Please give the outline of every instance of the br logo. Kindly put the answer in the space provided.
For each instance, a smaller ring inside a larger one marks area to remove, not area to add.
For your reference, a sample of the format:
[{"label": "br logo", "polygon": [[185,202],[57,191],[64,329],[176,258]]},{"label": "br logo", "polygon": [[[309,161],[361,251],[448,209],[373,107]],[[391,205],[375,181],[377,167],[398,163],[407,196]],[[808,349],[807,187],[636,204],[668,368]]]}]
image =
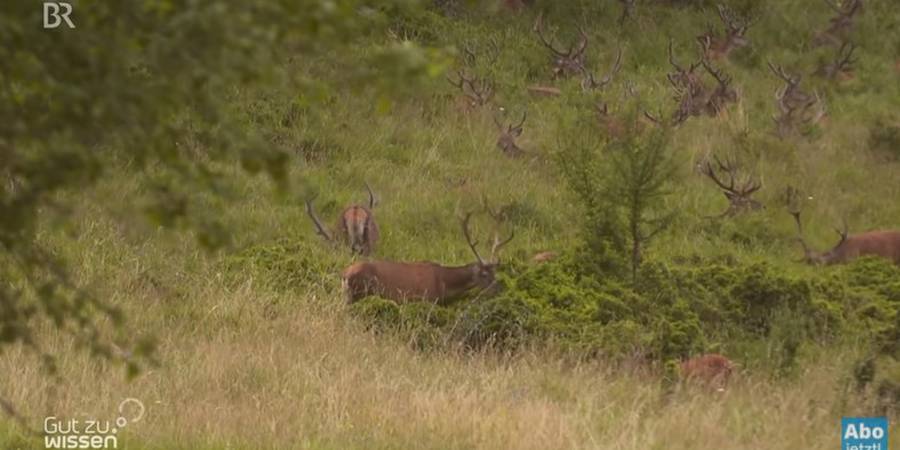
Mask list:
[{"label": "br logo", "polygon": [[58,28],[64,21],[69,28],[75,28],[75,25],[69,17],[73,9],[71,4],[67,2],[54,2],[48,1],[43,3],[43,28],[48,29]]},{"label": "br logo", "polygon": [[886,417],[843,417],[842,421],[841,450],[889,450],[888,443],[888,421]]}]

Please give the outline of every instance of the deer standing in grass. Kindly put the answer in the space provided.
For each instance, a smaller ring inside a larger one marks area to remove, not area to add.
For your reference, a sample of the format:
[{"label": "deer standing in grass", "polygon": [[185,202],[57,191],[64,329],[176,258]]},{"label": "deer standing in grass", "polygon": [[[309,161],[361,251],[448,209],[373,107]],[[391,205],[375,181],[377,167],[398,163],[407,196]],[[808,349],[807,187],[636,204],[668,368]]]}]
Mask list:
[{"label": "deer standing in grass", "polygon": [[358,262],[346,268],[342,273],[342,289],[349,304],[370,295],[375,295],[398,302],[406,302],[422,300],[438,303],[456,297],[474,288],[487,289],[495,283],[495,271],[499,264],[497,252],[515,236],[512,232],[507,239],[502,241],[495,235],[490,260],[485,261],[477,251],[477,242],[472,241],[468,224],[472,213],[468,213],[462,223],[463,233],[476,258],[476,262],[456,267],[443,266],[432,262],[416,262],[412,263],[384,261]]},{"label": "deer standing in grass", "polygon": [[840,236],[840,242],[830,250],[825,252],[818,252],[811,250],[802,237],[803,233],[798,199],[799,195],[797,189],[789,188],[787,192],[789,211],[794,218],[798,229],[798,235],[797,239],[804,251],[804,257],[803,261],[809,264],[822,265],[842,264],[864,256],[879,256],[887,259],[900,266],[900,230],[884,230],[870,231],[852,235],[848,235],[848,227],[845,220],[843,230],[834,229]]},{"label": "deer standing in grass", "polygon": [[[353,253],[365,256],[369,256],[373,253],[379,237],[379,229],[374,217],[373,211],[375,204],[375,196],[367,182],[366,187],[368,194],[368,206],[352,205],[344,209],[338,220],[335,230],[337,234],[337,239],[348,245]],[[331,242],[335,241],[335,236],[327,230],[313,210],[312,200],[306,200],[306,211],[316,227],[317,233],[327,241]]]}]

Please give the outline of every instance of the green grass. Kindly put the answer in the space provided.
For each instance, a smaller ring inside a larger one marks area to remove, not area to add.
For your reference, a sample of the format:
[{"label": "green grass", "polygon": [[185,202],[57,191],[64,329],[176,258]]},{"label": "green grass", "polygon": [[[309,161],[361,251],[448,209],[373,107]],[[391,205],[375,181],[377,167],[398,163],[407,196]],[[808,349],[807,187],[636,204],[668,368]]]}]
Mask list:
[{"label": "green grass", "polygon": [[[567,43],[583,17],[590,40],[588,63],[599,72],[607,69],[617,46],[624,48],[624,69],[604,93],[582,94],[577,80],[551,81],[547,54],[531,32],[533,12],[448,19],[430,13],[405,21],[407,34],[434,46],[457,46],[467,41],[481,49],[493,38],[501,50],[494,64],[479,60],[476,71],[495,80],[498,92],[493,105],[464,115],[454,107],[454,89],[439,77],[413,89],[384,113],[367,89],[339,91],[320,103],[304,104],[305,92],[242,92],[234,101],[255,119],[247,122],[292,155],[290,191],[274,196],[270,182],[227,166],[227,199],[197,193],[210,214],[233,230],[233,246],[210,255],[197,248],[191,234],[158,230],[139,218],[138,195],[147,188],[142,179],[116,173],[92,189],[63,197],[75,210],[75,224],[64,230],[47,225],[40,237],[68,262],[77,281],[125,311],[129,334],[151,334],[159,338],[159,366],[126,383],[120,369],[88,358],[46,326],[40,344],[59,356],[60,383],[43,375],[36,357],[20,348],[6,349],[0,359],[0,395],[11,400],[35,428],[46,415],[109,417],[122,397],[137,397],[149,405],[147,419],[123,434],[124,448],[336,448],[659,448],[834,448],[841,415],[870,414],[873,402],[849,389],[853,368],[868,343],[853,335],[828,345],[804,342],[795,374],[781,378],[750,360],[733,387],[721,396],[689,388],[668,394],[657,366],[574,360],[542,344],[508,355],[490,350],[418,352],[404,333],[371,331],[340,304],[338,272],[354,259],[345,250],[322,243],[305,214],[302,200],[315,191],[317,211],[329,225],[346,204],[365,200],[364,182],[371,184],[380,200],[375,212],[382,231],[378,258],[460,264],[474,260],[460,232],[459,215],[480,207],[482,197],[516,211],[512,223],[518,235],[504,251],[505,262],[520,264],[542,249],[569,252],[578,244],[584,214],[554,162],[571,135],[599,135],[590,107],[600,97],[619,115],[636,102],[626,96],[625,82],[634,84],[644,105],[667,114],[675,107],[667,81],[666,45],[671,36],[682,65],[695,57],[694,38],[714,16],[713,12],[642,5],[637,21],[618,28],[616,2],[571,2],[551,9],[543,20]],[[719,118],[693,118],[674,132],[671,150],[682,168],[667,207],[679,212],[675,223],[646,249],[655,262],[728,257],[736,265],[764,261],[789,276],[815,277],[838,269],[801,266],[794,223],[778,200],[788,184],[802,189],[806,240],[820,250],[837,242],[832,228],[847,218],[852,231],[900,227],[900,162],[872,143],[871,134],[900,123],[897,57],[900,15],[888,2],[868,2],[853,35],[860,52],[854,79],[836,84],[806,76],[804,85],[827,98],[828,116],[810,135],[780,140],[774,135],[774,93],[781,83],[766,69],[766,59],[808,74],[826,49],[808,49],[812,34],[826,26],[830,10],[814,1],[770,2],[749,35],[754,44],[721,64],[741,92],[741,101]],[[724,196],[693,167],[711,153],[738,152],[762,180],[763,211],[734,219],[708,219],[728,207]],[[530,156],[509,160],[496,147],[495,117],[501,106],[511,120],[529,112],[520,144]],[[293,62],[296,71],[341,79],[340,64],[352,64],[353,54],[331,61]],[[9,422],[0,422],[0,442],[4,448],[42,448]],[[555,84],[564,90],[560,98],[532,98],[524,89],[531,84]],[[485,236],[493,224],[478,216],[475,232]],[[773,356],[762,346],[757,360]]]}]

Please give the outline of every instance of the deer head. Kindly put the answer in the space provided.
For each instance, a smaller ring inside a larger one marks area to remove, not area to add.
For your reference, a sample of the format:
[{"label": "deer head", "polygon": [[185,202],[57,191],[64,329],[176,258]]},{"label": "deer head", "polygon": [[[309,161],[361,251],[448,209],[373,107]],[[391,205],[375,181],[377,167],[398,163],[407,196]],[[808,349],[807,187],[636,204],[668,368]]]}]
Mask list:
[{"label": "deer head", "polygon": [[306,212],[313,222],[319,235],[328,242],[339,240],[347,244],[353,253],[367,256],[372,253],[379,238],[379,230],[372,211],[375,205],[375,196],[369,184],[365,183],[368,194],[368,207],[359,205],[351,205],[344,209],[337,222],[335,229],[337,236],[328,231],[314,211],[312,204],[315,197],[306,201]]},{"label": "deer head", "polygon": [[522,118],[518,124],[510,124],[505,127],[497,120],[496,116],[492,117],[500,133],[496,144],[507,156],[514,157],[518,157],[523,155],[525,151],[517,145],[516,140],[523,132],[523,126],[528,112],[523,112]]},{"label": "deer head", "polygon": [[[730,217],[744,212],[762,209],[763,205],[750,197],[762,187],[761,182],[750,176],[742,174],[738,163],[734,160],[721,161],[718,157],[714,157],[716,167],[708,160],[701,169],[701,173],[711,179],[721,190],[730,203],[729,207],[721,216]],[[724,180],[723,174],[728,176],[728,182]]]},{"label": "deer head", "polygon": [[853,53],[857,47],[851,42],[845,42],[839,49],[836,56],[833,60],[826,62],[820,64],[814,75],[833,80],[840,77],[845,78],[850,78],[853,68],[851,67],[856,61],[853,57]]},{"label": "deer head", "polygon": [[578,41],[569,46],[567,50],[559,50],[552,44],[552,38],[548,40],[544,35],[543,28],[543,12],[536,19],[533,29],[538,36],[541,43],[550,51],[552,58],[552,70],[554,78],[567,77],[580,72],[585,63],[585,53],[588,43],[588,38],[583,29],[579,28],[580,37]]},{"label": "deer head", "polygon": [[853,26],[853,21],[856,15],[862,12],[863,0],[845,0],[838,4],[831,0],[824,0],[827,5],[836,13],[836,16],[830,19],[830,24],[827,29],[817,34],[813,40],[813,46],[833,45],[836,46],[844,44]]},{"label": "deer head", "polygon": [[451,85],[457,88],[471,109],[483,106],[490,102],[494,94],[494,85],[492,81],[472,75],[468,75],[462,70],[456,70],[456,80],[448,75],[447,80]]},{"label": "deer head", "polygon": [[726,58],[733,50],[749,46],[750,42],[745,36],[746,32],[753,23],[751,19],[737,16],[732,10],[720,3],[717,7],[719,17],[725,27],[724,35],[717,34],[710,26],[707,32],[697,37],[704,50],[704,57],[707,59],[713,59]]},{"label": "deer head", "polygon": [[798,124],[812,124],[818,122],[825,113],[826,109],[824,103],[817,94],[811,95],[800,88],[801,76],[788,73],[781,67],[768,62],[768,66],[774,74],[785,82],[785,86],[781,89],[777,90],[775,96],[780,115],[773,116],[779,137],[784,137],[793,132]]}]

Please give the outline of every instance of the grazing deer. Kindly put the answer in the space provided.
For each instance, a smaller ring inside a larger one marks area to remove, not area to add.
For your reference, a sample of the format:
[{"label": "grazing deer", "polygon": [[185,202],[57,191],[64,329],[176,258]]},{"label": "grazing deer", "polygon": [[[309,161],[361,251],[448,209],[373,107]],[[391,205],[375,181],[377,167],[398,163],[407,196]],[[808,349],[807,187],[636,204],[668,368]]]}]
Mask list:
[{"label": "grazing deer", "polygon": [[719,354],[711,353],[690,358],[682,362],[679,367],[682,379],[689,382],[696,382],[709,387],[715,388],[719,391],[723,391],[737,366],[727,358]]},{"label": "grazing deer", "polygon": [[817,47],[826,45],[839,46],[844,44],[853,26],[853,21],[856,15],[862,11],[863,4],[862,0],[845,0],[839,5],[830,0],[824,0],[826,4],[836,12],[838,15],[830,19],[830,26],[825,30],[817,34],[813,40],[813,46]]},{"label": "grazing deer", "polygon": [[804,251],[804,262],[815,265],[829,265],[846,263],[863,256],[879,256],[887,259],[900,266],[900,230],[887,230],[871,231],[853,235],[848,235],[848,227],[845,220],[843,230],[834,229],[840,236],[840,242],[830,250],[825,252],[817,252],[810,249],[803,238],[803,232],[798,199],[798,193],[795,189],[789,188],[788,193],[788,204],[790,214],[794,217],[798,230],[798,235],[797,239]]},{"label": "grazing deer", "polygon": [[413,263],[382,261],[360,262],[354,263],[342,272],[342,286],[347,302],[351,303],[370,295],[376,295],[399,302],[405,302],[421,300],[439,302],[454,298],[474,288],[487,289],[495,283],[495,272],[499,264],[498,251],[515,237],[513,233],[503,242],[495,235],[490,261],[485,261],[477,251],[477,243],[471,239],[468,224],[472,213],[468,213],[462,222],[464,236],[477,261],[473,263],[457,267],[442,266],[432,262],[419,262]]},{"label": "grazing deer", "polygon": [[729,180],[727,184],[720,177],[710,161],[706,161],[705,165],[701,167],[701,173],[708,177],[720,188],[730,204],[727,210],[718,217],[731,217],[745,212],[758,210],[763,208],[762,203],[750,197],[763,186],[751,176],[743,176],[739,173],[741,169],[735,160],[722,161],[717,157],[713,157],[719,170],[728,174]]},{"label": "grazing deer", "polygon": [[[369,197],[368,206],[352,205],[344,209],[336,224],[337,239],[348,245],[353,253],[365,256],[372,255],[379,237],[379,230],[372,211],[375,205],[375,197],[367,182],[366,187]],[[327,241],[331,242],[335,241],[335,237],[326,228],[314,212],[311,199],[306,201],[306,211],[316,227],[317,233]]]},{"label": "grazing deer", "polygon": [[553,69],[552,70],[554,78],[567,77],[579,73],[585,64],[585,53],[588,43],[588,38],[583,29],[579,28],[580,39],[574,43],[565,51],[561,51],[556,48],[551,41],[546,38],[543,33],[543,13],[538,15],[533,28],[542,44],[551,52]]},{"label": "grazing deer", "polygon": [[753,21],[745,18],[738,18],[730,9],[720,3],[717,7],[718,14],[725,27],[725,35],[721,36],[714,32],[710,24],[707,32],[697,37],[704,51],[704,58],[712,60],[721,59],[726,59],[733,50],[749,46],[750,42],[745,36],[746,32],[753,23]]},{"label": "grazing deer", "polygon": [[853,68],[851,66],[857,61],[852,57],[856,47],[852,42],[845,42],[839,49],[835,59],[831,61],[821,63],[814,74],[821,77],[833,80],[838,79],[848,79],[852,77]]},{"label": "grazing deer", "polygon": [[811,95],[799,87],[803,76],[789,74],[781,66],[777,66],[768,61],[768,66],[772,72],[786,83],[784,88],[776,91],[775,96],[780,115],[773,116],[777,129],[778,136],[783,138],[795,131],[798,124],[816,124],[824,115],[827,109],[817,93]]},{"label": "grazing deer", "polygon": [[517,145],[516,140],[523,133],[523,126],[526,119],[527,112],[523,112],[521,121],[515,125],[511,124],[504,127],[497,119],[495,115],[493,118],[494,122],[500,132],[499,136],[496,143],[497,147],[501,149],[505,155],[512,157],[519,157],[527,153]]}]

